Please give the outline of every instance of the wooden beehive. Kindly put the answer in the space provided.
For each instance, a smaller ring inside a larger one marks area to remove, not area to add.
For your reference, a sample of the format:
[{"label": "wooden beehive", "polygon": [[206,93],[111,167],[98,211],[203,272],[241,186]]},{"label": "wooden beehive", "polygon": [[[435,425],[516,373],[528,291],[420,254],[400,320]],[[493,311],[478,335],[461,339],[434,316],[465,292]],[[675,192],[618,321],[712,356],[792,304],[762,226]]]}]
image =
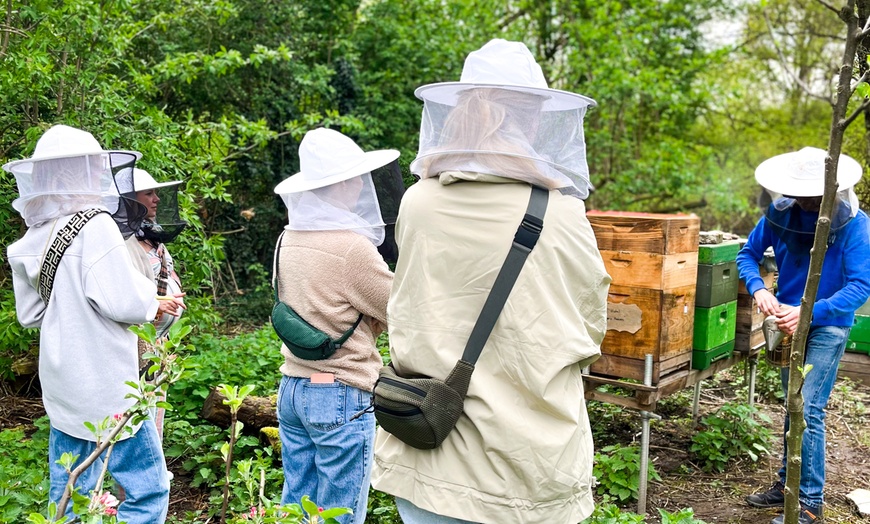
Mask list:
[{"label": "wooden beehive", "polygon": [[605,268],[615,283],[626,286],[650,289],[668,290],[695,284],[697,271],[697,252],[677,253],[664,255],[655,253],[644,252],[601,250],[600,251]]},{"label": "wooden beehive", "polygon": [[670,290],[658,290],[615,285],[611,285],[608,297],[608,328],[601,347],[602,357],[590,367],[592,372],[616,377],[643,380],[645,356],[652,355],[654,364],[653,380],[656,381],[672,369],[679,368],[691,361],[694,311],[694,286],[685,286]]},{"label": "wooden beehive", "polygon": [[688,370],[691,363],[694,308],[698,254],[699,218],[692,215],[670,215],[643,213],[590,211],[587,215],[596,237],[605,267],[612,279],[608,303],[608,329],[601,347],[602,357],[590,367],[593,373],[620,378],[643,380],[646,355],[652,355],[654,384],[662,377],[680,370]]},{"label": "wooden beehive", "polygon": [[588,212],[587,216],[595,234],[600,250],[642,252],[661,254],[690,253],[698,251],[698,239],[700,228],[700,219],[693,215],[676,215],[592,210]]}]

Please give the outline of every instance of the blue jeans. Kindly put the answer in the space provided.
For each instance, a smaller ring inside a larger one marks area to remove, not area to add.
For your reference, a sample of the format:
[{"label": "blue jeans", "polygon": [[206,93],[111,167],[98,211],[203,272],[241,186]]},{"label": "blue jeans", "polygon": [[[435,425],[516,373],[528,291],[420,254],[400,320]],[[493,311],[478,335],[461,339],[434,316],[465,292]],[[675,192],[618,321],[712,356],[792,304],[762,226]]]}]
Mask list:
[{"label": "blue jeans", "polygon": [[[150,419],[145,421],[134,436],[115,443],[108,461],[108,471],[125,492],[126,498],[117,508],[117,521],[125,521],[129,524],[162,524],[167,517],[169,498],[169,481],[162,446],[154,423]],[[60,501],[69,478],[64,468],[56,463],[62,453],[69,452],[79,456],[76,465],[83,461],[96,447],[96,443],[73,437],[51,427],[49,438],[50,500],[54,502]],[[76,486],[81,494],[90,496],[90,491],[95,489],[106,452],[77,479]],[[67,505],[67,516],[72,517],[72,502]]]},{"label": "blue jeans", "polygon": [[403,523],[406,524],[475,524],[473,522],[439,515],[420,508],[409,501],[396,496],[395,501]]},{"label": "blue jeans", "polygon": [[309,379],[284,376],[279,386],[277,410],[282,448],[282,458],[285,479],[282,496],[282,504],[299,503],[303,495],[307,495],[320,506],[326,508],[347,507],[353,510],[353,514],[337,517],[341,524],[361,524],[365,521],[375,434],[375,419],[373,413],[367,413],[350,422],[350,418],[371,404],[371,393],[337,382],[326,384],[312,384]]},{"label": "blue jeans", "polygon": [[[825,461],[826,443],[825,410],[836,380],[839,362],[843,355],[850,328],[835,326],[818,326],[811,328],[808,337],[805,360],[805,366],[811,363],[812,369],[806,376],[802,391],[804,402],[804,416],[807,426],[803,436],[801,454],[801,474],[799,499],[802,504],[819,509],[823,503],[823,492],[825,481]],[[789,419],[787,414],[785,421],[784,436],[783,466],[779,473],[780,481],[785,482],[786,472],[785,467],[787,453],[785,435],[789,428]],[[787,391],[789,368],[782,368],[783,391]]]}]

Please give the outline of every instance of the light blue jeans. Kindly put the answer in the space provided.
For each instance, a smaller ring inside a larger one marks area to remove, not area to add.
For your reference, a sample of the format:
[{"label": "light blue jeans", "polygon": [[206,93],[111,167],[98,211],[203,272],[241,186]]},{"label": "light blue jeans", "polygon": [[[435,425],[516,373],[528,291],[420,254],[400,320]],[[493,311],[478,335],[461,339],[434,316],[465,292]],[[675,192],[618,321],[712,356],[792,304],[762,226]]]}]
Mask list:
[{"label": "light blue jeans", "polygon": [[[810,329],[806,350],[805,365],[811,364],[812,368],[806,377],[802,390],[804,402],[804,416],[807,426],[803,436],[801,455],[801,474],[799,500],[802,504],[819,509],[823,503],[823,493],[825,481],[826,428],[825,423],[826,409],[837,375],[839,362],[843,355],[850,328],[835,326],[817,326]],[[786,415],[783,442],[783,465],[779,473],[780,481],[785,482],[786,447],[785,436],[789,428],[789,419]],[[787,391],[789,368],[784,367],[781,374],[783,386],[783,391]]]},{"label": "light blue jeans", "polygon": [[361,524],[365,522],[375,435],[375,419],[373,413],[366,413],[352,421],[348,419],[371,405],[371,393],[337,382],[326,384],[312,384],[309,379],[284,376],[279,387],[277,411],[282,449],[282,457],[285,480],[282,495],[282,504],[298,503],[305,494],[323,508],[346,507],[353,509],[353,515],[338,516],[340,524]]},{"label": "light blue jeans", "polygon": [[420,508],[415,505],[408,500],[396,497],[395,502],[403,523],[406,524],[477,524],[469,521],[439,515]]},{"label": "light blue jeans", "polygon": [[[169,494],[169,481],[162,446],[154,423],[150,419],[145,421],[134,436],[115,443],[108,461],[108,471],[125,492],[125,499],[118,507],[117,519],[132,524],[164,524],[168,512]],[[50,500],[59,503],[70,475],[56,462],[65,451],[79,456],[76,465],[85,459],[96,447],[95,443],[70,436],[51,426],[49,438]],[[88,496],[95,487],[102,468],[104,454],[77,479],[76,486],[81,494]],[[70,501],[66,513],[68,517],[72,516],[72,505]]]}]

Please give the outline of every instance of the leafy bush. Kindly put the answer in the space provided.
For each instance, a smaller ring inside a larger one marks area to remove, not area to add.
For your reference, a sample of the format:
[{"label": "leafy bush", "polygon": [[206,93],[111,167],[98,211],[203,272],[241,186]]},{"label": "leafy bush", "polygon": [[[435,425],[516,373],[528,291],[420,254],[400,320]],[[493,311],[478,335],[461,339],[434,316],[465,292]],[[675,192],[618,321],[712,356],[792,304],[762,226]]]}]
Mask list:
[{"label": "leafy bush", "polygon": [[192,343],[198,350],[186,359],[186,370],[183,376],[169,388],[168,400],[175,408],[175,412],[167,416],[173,419],[180,418],[197,423],[202,406],[211,388],[223,383],[232,384],[249,384],[255,386],[256,394],[265,396],[276,394],[281,375],[278,368],[284,362],[280,352],[280,343],[271,326],[267,325],[258,330],[233,337],[204,334],[194,338]]},{"label": "leafy bush", "polygon": [[705,429],[696,433],[692,438],[691,452],[702,461],[702,470],[722,472],[732,458],[748,457],[754,462],[758,460],[759,454],[768,452],[767,444],[772,438],[771,432],[763,423],[771,423],[770,418],[756,408],[743,404],[728,404],[722,405],[716,413],[703,418],[700,423]]},{"label": "leafy bush", "polygon": [[661,517],[661,524],[706,524],[705,522],[694,517],[694,512],[692,508],[681,509],[675,513],[670,513],[660,508],[658,510]]},{"label": "leafy bush", "polygon": [[580,524],[642,524],[644,521],[644,516],[622,510],[619,506],[611,502],[612,498],[604,494],[602,501],[596,505],[592,514]]},{"label": "leafy bush", "polygon": [[0,447],[3,451],[0,455],[0,522],[23,522],[26,515],[35,508],[45,506],[48,501],[49,482],[48,471],[48,443],[49,423],[47,417],[42,417],[34,422],[38,430],[28,438],[22,429],[16,428],[0,431]]},{"label": "leafy bush", "polygon": [[[600,495],[608,495],[622,502],[637,499],[638,495],[640,470],[640,450],[638,446],[629,446],[611,445],[601,449],[602,453],[595,453],[593,473],[599,483],[595,491]],[[648,479],[662,480],[650,461],[648,472]]]}]

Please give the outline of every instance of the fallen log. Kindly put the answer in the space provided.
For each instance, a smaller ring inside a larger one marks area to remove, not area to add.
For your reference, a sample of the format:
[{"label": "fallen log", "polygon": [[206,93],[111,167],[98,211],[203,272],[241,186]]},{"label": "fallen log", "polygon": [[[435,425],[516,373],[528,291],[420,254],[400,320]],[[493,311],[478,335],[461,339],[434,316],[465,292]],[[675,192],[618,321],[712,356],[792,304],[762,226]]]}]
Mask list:
[{"label": "fallen log", "polygon": [[[276,411],[276,396],[266,397],[247,396],[242,402],[237,415],[238,420],[244,423],[246,433],[256,434],[264,427],[278,427]],[[229,407],[222,402],[227,398],[213,387],[204,402],[200,416],[204,419],[223,428],[228,428],[231,422],[231,415]]]}]

